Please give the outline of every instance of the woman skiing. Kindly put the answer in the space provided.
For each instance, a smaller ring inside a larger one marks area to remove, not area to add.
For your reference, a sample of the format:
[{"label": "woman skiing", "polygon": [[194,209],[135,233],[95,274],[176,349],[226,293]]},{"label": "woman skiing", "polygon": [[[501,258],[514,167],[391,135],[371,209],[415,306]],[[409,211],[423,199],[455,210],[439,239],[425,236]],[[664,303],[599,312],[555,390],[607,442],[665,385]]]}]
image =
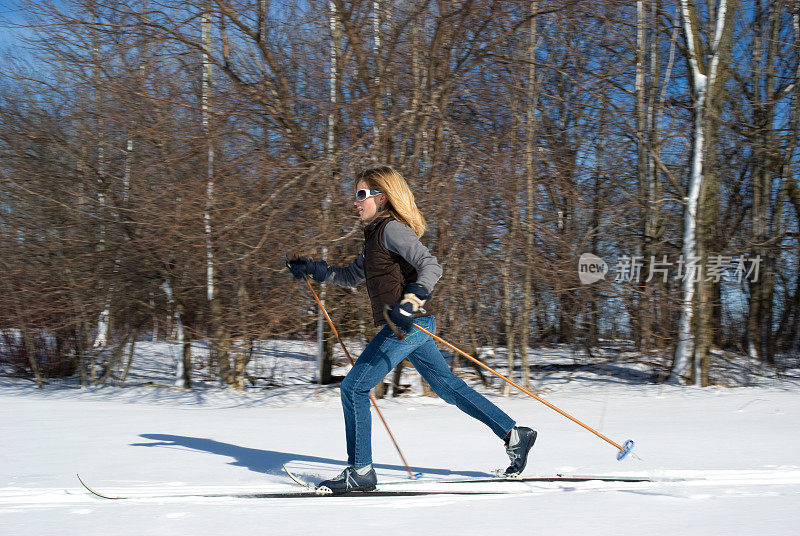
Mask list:
[{"label": "woman skiing", "polygon": [[[318,484],[337,494],[353,491],[368,491],[376,488],[376,476],[372,464],[371,441],[371,415],[368,394],[400,361],[407,358],[439,397],[487,425],[505,443],[510,462],[505,475],[517,475],[524,469],[529,452],[536,439],[537,431],[516,425],[514,420],[452,373],[431,337],[411,325],[416,323],[433,332],[437,330],[430,296],[442,273],[441,266],[419,239],[426,230],[426,224],[404,177],[391,167],[382,166],[364,170],[357,176],[355,206],[361,219],[365,222],[363,250],[348,267],[336,267],[304,257],[288,260],[287,265],[296,279],[309,275],[317,281],[353,288],[365,280],[375,325],[383,327],[367,346],[341,384],[341,397],[345,421],[348,467],[336,477]],[[384,320],[383,308],[390,305],[389,319],[407,335],[400,341]]]}]

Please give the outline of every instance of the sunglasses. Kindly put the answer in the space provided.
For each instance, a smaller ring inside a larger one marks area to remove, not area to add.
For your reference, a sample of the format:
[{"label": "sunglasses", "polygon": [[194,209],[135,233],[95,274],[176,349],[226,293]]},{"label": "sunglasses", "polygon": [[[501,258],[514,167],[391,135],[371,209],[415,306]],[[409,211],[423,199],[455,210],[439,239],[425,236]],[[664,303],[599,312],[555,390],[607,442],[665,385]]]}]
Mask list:
[{"label": "sunglasses", "polygon": [[365,201],[367,198],[376,196],[382,193],[376,190],[366,189],[358,189],[355,195],[357,201]]}]

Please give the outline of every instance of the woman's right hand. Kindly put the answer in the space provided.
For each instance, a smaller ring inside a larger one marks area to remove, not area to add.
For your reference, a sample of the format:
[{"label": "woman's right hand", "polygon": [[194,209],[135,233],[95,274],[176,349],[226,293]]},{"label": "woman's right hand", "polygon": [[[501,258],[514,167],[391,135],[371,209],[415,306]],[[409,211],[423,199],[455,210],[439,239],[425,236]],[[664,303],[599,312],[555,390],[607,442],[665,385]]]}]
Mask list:
[{"label": "woman's right hand", "polygon": [[305,275],[309,275],[314,279],[321,282],[324,281],[329,267],[325,261],[313,261],[312,259],[305,257],[298,257],[293,259],[287,260],[286,265],[294,277],[298,280],[302,279]]}]

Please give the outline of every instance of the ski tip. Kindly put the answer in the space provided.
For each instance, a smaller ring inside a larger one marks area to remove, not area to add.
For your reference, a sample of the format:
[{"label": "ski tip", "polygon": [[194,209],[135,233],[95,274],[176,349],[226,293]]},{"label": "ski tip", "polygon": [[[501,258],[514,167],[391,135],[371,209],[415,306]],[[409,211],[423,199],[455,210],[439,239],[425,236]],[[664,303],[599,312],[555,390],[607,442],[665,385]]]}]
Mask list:
[{"label": "ski tip", "polygon": [[97,491],[92,488],[84,481],[80,475],[76,473],[78,479],[84,488],[92,494],[105,499],[115,500],[126,499],[127,497],[116,496],[112,496],[101,493]]},{"label": "ski tip", "polygon": [[295,475],[287,468],[285,464],[283,464],[282,467],[287,476],[298,485],[302,486],[311,490],[315,490],[316,486],[301,479]]},{"label": "ski tip", "polygon": [[617,460],[620,461],[626,457],[632,450],[634,446],[634,441],[629,439],[624,443],[623,448],[618,451],[617,456]]},{"label": "ski tip", "polygon": [[419,472],[417,473],[415,473],[409,477],[413,480],[418,480],[422,478],[423,478],[423,473]]}]

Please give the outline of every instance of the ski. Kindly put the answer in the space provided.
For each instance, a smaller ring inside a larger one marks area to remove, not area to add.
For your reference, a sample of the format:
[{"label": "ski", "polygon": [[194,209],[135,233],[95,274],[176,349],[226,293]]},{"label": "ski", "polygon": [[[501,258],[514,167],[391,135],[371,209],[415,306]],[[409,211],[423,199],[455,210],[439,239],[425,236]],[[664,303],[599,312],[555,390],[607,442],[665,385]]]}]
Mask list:
[{"label": "ski", "polygon": [[320,495],[311,491],[306,492],[300,491],[278,492],[243,492],[239,493],[191,492],[161,493],[121,495],[111,495],[106,493],[102,493],[94,489],[85,482],[80,475],[77,475],[80,482],[84,488],[92,494],[100,498],[110,500],[138,500],[184,498],[288,498],[304,496],[318,496]]},{"label": "ski", "polygon": [[[423,478],[413,480],[409,479],[378,482],[378,486],[411,485],[415,483],[419,485],[434,483],[450,484],[467,483],[516,482],[540,482],[547,483],[568,482],[575,483],[595,481],[617,483],[647,483],[682,482],[690,479],[683,477],[674,478],[668,477],[659,477],[643,475],[589,475],[557,473],[551,475],[519,475],[515,476],[495,475],[490,475],[474,477],[448,478]],[[315,485],[303,480],[291,472],[284,464],[283,471],[297,484],[310,489],[315,489]]]},{"label": "ski", "polygon": [[[409,484],[413,487],[418,487],[422,484],[427,483],[458,483],[455,481],[446,481],[434,480],[422,481],[419,485],[414,485],[420,480],[409,480],[402,481],[378,482],[376,490],[365,492],[350,492],[342,494],[336,496],[357,494],[370,495],[443,495],[447,494],[468,495],[490,495],[516,493],[512,491],[496,490],[460,490],[456,489],[442,490],[426,490],[422,489],[416,490],[412,489],[408,490],[386,490],[381,488],[388,485]],[[333,495],[328,491],[322,492],[317,486],[302,479],[290,471],[285,464],[282,467],[284,471],[294,483],[318,494]]]},{"label": "ski", "polygon": [[663,477],[652,475],[606,475],[557,473],[550,475],[525,475],[507,476],[500,474],[483,477],[468,477],[457,479],[436,480],[439,482],[492,482],[496,481],[519,482],[571,482],[575,483],[586,482],[637,483],[658,483],[681,482],[693,480],[703,480],[703,477]]},{"label": "ski", "polygon": [[[605,482],[614,483],[654,483],[683,482],[689,480],[697,480],[697,478],[683,478],[660,477],[641,475],[597,475],[563,474],[558,473],[551,475],[490,476],[480,477],[468,477],[448,479],[437,479],[421,480],[425,482],[448,483],[487,483],[496,482],[559,483]],[[378,483],[383,485],[405,483],[404,481]]]},{"label": "ski", "polygon": [[[627,475],[577,475],[556,473],[552,475],[508,476],[485,476],[442,479],[400,480],[379,482],[376,490],[365,492],[352,492],[336,495],[336,497],[378,496],[376,497],[403,496],[461,495],[492,495],[524,493],[529,490],[488,489],[461,489],[451,486],[446,489],[424,489],[424,484],[480,484],[508,482],[535,483],[579,483],[583,482],[644,483],[683,482],[689,480],[699,480],[703,478],[680,478]],[[211,492],[171,492],[143,494],[114,495],[98,491],[89,485],[80,475],[76,475],[82,486],[94,496],[108,500],[136,500],[186,498],[273,499],[334,496],[330,492],[317,489],[316,485],[307,482],[293,473],[284,465],[283,470],[292,481],[304,489],[293,491]],[[391,489],[403,484],[409,489]]]},{"label": "ski", "polygon": [[[108,500],[140,500],[198,498],[260,499],[285,499],[309,497],[323,497],[334,496],[330,493],[324,492],[318,490],[310,484],[302,484],[306,489],[297,491],[273,492],[187,492],[113,495],[97,491],[86,483],[81,476],[77,475],[79,481],[86,490],[97,497]],[[452,490],[383,490],[380,489],[368,492],[352,492],[335,496],[344,498],[369,496],[374,497],[407,497],[437,495],[489,495],[508,494],[514,492],[502,491]]]},{"label": "ski", "polygon": [[112,496],[100,493],[89,486],[82,478],[80,474],[76,474],[77,478],[84,488],[93,494],[101,498],[112,500],[126,499],[126,497]]},{"label": "ski", "polygon": [[654,482],[655,480],[649,477],[643,476],[623,476],[601,475],[582,475],[558,474],[553,475],[509,476],[504,476],[468,477],[456,479],[447,479],[435,480],[435,482],[450,483],[473,483],[496,482],[589,482],[593,481],[612,482],[627,482],[631,483],[648,482]]},{"label": "ski", "polygon": [[284,463],[282,466],[283,471],[289,476],[292,481],[299,485],[311,490],[316,490],[316,485],[307,482],[301,479],[295,475],[287,468]]}]

